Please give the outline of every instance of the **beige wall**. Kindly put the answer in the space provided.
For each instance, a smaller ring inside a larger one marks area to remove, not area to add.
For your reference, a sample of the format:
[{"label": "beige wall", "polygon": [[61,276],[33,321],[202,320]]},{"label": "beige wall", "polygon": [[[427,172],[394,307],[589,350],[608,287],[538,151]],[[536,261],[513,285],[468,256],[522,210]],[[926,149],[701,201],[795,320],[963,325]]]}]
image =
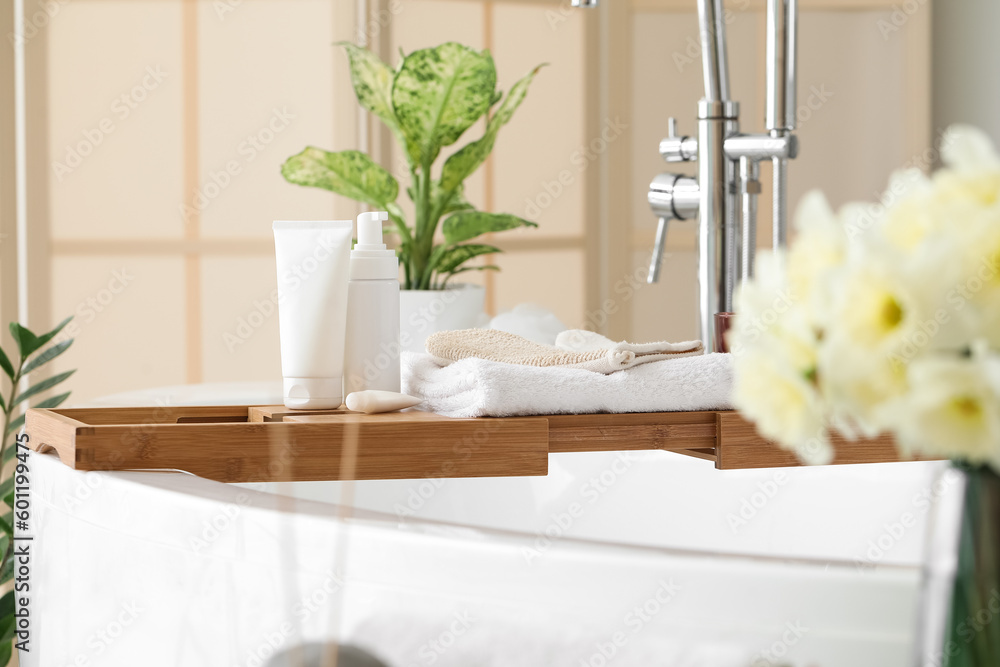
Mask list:
[{"label": "beige wall", "polygon": [[[360,135],[344,57],[332,42],[356,37],[354,3],[328,0],[247,0],[228,4],[203,0],[75,0],[62,8],[34,44],[44,45],[44,67],[31,82],[30,98],[48,110],[33,140],[40,153],[32,220],[51,242],[31,284],[48,299],[43,325],[75,312],[78,343],[60,366],[80,368],[73,384],[76,400],[160,384],[277,378],[279,371],[276,318],[267,305],[275,280],[269,227],[272,219],[351,217],[358,207],[324,193],[287,185],[277,172],[282,160],[308,143],[338,149],[369,145],[390,167],[400,161],[375,127]],[[568,2],[472,0],[406,0],[372,4],[376,9],[394,6],[390,21],[367,36],[387,55],[453,39],[493,51],[503,89],[539,62],[548,62],[512,123],[504,129],[491,161],[468,182],[468,197],[481,206],[537,219],[540,228],[499,235],[501,274],[475,278],[487,283],[494,311],[528,300],[549,307],[569,326],[601,324],[594,305],[611,299],[610,330],[636,339],[693,337],[695,324],[693,222],[675,226],[661,285],[641,287],[655,223],[645,202],[646,184],[665,167],[655,150],[670,114],[690,133],[701,86],[700,64],[676,59],[698,35],[693,0],[608,0],[598,14],[568,9]],[[813,87],[831,92],[802,125],[802,156],[791,168],[792,202],[810,187],[823,187],[835,202],[873,195],[889,172],[926,143],[928,104],[919,86],[929,70],[919,55],[929,42],[920,15],[899,36],[883,40],[876,23],[889,12],[881,0],[803,0],[800,103],[808,107]],[[755,1],[729,26],[733,95],[742,102],[745,129],[760,130],[763,80],[763,14]],[[108,119],[112,128],[71,171],[54,168]],[[574,155],[611,124],[613,139],[607,150],[582,163]],[[0,253],[4,298],[13,273]],[[249,135],[268,139],[259,149],[247,145]],[[230,162],[240,167],[237,175],[219,177]],[[188,214],[196,192],[209,195]],[[623,183],[611,193],[601,184]],[[155,82],[147,68],[164,73]],[[612,29],[597,23],[610,16]]]}]

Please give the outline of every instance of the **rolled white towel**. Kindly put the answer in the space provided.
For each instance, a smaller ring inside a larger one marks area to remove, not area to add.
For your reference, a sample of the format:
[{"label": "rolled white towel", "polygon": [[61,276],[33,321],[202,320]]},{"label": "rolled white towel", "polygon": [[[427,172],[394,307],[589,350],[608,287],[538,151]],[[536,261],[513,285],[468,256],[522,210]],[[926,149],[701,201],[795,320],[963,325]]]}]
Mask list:
[{"label": "rolled white towel", "polygon": [[578,368],[518,365],[469,357],[443,366],[430,354],[404,353],[402,360],[402,392],[424,399],[422,408],[450,417],[514,416],[523,415],[684,411],[731,409],[732,366],[730,356],[725,354],[712,354],[683,357],[660,363],[639,365],[623,372],[604,374]]}]

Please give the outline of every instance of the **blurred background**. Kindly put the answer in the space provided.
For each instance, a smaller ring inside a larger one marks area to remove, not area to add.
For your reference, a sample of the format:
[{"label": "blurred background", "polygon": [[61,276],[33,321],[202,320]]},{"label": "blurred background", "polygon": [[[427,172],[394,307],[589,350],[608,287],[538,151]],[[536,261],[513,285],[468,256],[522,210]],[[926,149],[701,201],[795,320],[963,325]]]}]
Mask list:
[{"label": "blurred background", "polygon": [[[502,90],[540,62],[548,62],[485,166],[467,182],[469,199],[486,210],[512,213],[537,221],[539,228],[504,234],[492,241],[507,252],[488,259],[503,271],[482,276],[491,314],[525,301],[548,307],[568,326],[596,329],[621,340],[696,338],[695,224],[674,225],[659,285],[644,285],[655,225],[645,200],[649,180],[665,168],[656,149],[674,115],[682,133],[695,133],[694,112],[702,87],[695,0],[604,0],[599,10],[575,10],[562,0],[13,0],[0,16],[0,322],[20,319],[39,332],[71,314],[76,344],[53,371],[77,367],[73,400],[161,385],[280,378],[277,316],[270,301],[275,281],[271,224],[274,219],[346,219],[360,212],[355,203],[286,183],[279,174],[281,162],[307,145],[368,151],[397,175],[402,161],[386,132],[356,106],[340,39],[368,45],[395,65],[399,53],[454,40],[493,52]],[[976,122],[1000,141],[1000,49],[994,43],[1000,8],[994,0],[801,0],[798,126],[802,153],[790,166],[790,205],[812,188],[822,188],[834,203],[877,198],[894,168],[934,166],[941,131],[952,121]],[[748,132],[763,128],[764,1],[727,1],[731,82]],[[761,197],[761,220],[770,216],[768,197]],[[768,225],[761,225],[760,245],[770,245]]]}]

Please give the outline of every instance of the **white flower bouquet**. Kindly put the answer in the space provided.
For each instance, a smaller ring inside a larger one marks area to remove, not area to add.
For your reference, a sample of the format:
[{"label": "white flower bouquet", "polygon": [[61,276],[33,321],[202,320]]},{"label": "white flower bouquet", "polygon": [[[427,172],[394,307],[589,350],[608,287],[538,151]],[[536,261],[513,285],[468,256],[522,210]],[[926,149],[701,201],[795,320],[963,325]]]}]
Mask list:
[{"label": "white flower bouquet", "polygon": [[941,154],[945,166],[929,178],[916,168],[895,173],[879,204],[847,204],[836,214],[818,191],[805,196],[796,214],[797,235],[786,254],[762,256],[755,279],[742,286],[737,298],[737,315],[728,337],[736,368],[735,406],[756,423],[761,434],[797,452],[805,462],[822,463],[833,457],[829,436],[834,430],[850,438],[891,432],[905,455],[917,454],[1000,468],[1000,159],[987,135],[972,127],[954,126],[943,135]]}]

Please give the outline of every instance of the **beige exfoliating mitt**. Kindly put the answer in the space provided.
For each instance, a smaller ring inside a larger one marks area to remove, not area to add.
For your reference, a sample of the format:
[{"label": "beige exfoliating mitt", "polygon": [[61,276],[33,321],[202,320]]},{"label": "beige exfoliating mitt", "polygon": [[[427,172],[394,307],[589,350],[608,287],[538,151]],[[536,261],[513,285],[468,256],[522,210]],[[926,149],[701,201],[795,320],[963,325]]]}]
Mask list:
[{"label": "beige exfoliating mitt", "polygon": [[617,343],[595,333],[582,330],[563,331],[557,339],[557,346],[544,345],[505,331],[490,329],[466,329],[433,333],[426,341],[426,349],[439,363],[446,364],[466,358],[476,358],[512,364],[542,367],[550,366],[582,369],[607,374],[627,369],[642,364],[701,353],[703,347],[700,341],[676,343],[661,342],[634,344],[625,342]]}]

